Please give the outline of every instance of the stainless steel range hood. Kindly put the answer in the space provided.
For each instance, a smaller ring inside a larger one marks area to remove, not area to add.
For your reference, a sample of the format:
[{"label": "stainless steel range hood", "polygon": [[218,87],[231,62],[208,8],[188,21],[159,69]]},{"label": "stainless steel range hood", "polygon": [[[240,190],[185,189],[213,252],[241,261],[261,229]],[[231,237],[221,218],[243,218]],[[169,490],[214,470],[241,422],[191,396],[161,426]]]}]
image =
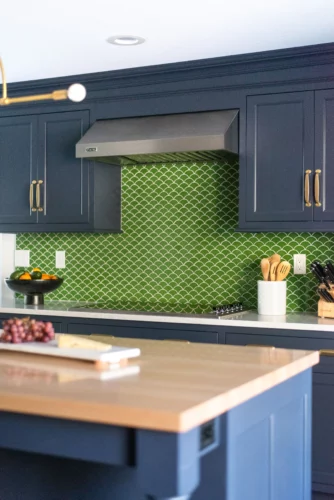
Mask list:
[{"label": "stainless steel range hood", "polygon": [[97,121],[86,133],[76,145],[76,156],[82,158],[91,158],[105,163],[127,165],[146,163],[154,163],[188,161],[204,161],[235,160],[238,153],[238,110],[229,110],[227,111],[219,111],[144,117],[107,120]]}]

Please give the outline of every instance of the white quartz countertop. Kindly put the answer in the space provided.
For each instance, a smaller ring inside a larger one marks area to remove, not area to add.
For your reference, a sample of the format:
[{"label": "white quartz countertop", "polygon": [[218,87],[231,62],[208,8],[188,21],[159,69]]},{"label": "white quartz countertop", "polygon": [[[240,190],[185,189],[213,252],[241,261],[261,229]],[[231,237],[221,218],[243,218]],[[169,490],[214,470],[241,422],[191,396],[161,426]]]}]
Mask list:
[{"label": "white quartz countertop", "polygon": [[[0,301],[0,313],[13,314],[18,314],[50,316],[57,316],[73,318],[137,321],[151,322],[172,323],[192,325],[215,325],[224,326],[279,329],[296,330],[321,331],[334,332],[334,319],[324,319],[320,318],[314,313],[290,313],[284,316],[263,316],[259,315],[254,311],[239,313],[231,316],[218,318],[213,314],[191,314],[159,313],[128,311],[120,311],[104,312],[100,310],[89,309],[89,305],[85,303],[59,301],[61,302],[53,301],[47,302],[42,306],[27,306],[20,300],[7,300]],[[79,308],[79,310],[70,310],[74,308]]]}]

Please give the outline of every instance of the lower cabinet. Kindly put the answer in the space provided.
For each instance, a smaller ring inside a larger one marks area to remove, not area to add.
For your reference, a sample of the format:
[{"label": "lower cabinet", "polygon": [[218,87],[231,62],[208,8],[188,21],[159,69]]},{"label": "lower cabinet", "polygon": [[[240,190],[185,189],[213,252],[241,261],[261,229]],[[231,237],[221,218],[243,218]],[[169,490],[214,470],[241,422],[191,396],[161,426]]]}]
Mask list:
[{"label": "lower cabinet", "polygon": [[88,334],[111,335],[117,337],[137,338],[159,340],[170,340],[185,341],[205,343],[218,343],[218,332],[214,331],[209,328],[196,328],[178,324],[143,323],[123,321],[113,322],[114,321],[105,322],[97,320],[91,323],[82,320],[68,323],[68,333],[90,335]]},{"label": "lower cabinet", "polygon": [[121,320],[109,320],[74,318],[33,315],[28,310],[26,315],[12,314],[2,314],[0,318],[0,329],[2,321],[15,316],[20,318],[28,315],[32,318],[43,321],[51,321],[57,333],[66,333],[88,335],[92,334],[109,335],[117,337],[136,338],[158,340],[168,340],[183,341],[218,344],[218,328],[208,326],[186,325],[163,323],[127,321]]},{"label": "lower cabinet", "polygon": [[[29,315],[30,317],[40,321],[51,321],[54,327],[56,333],[62,333],[66,332],[66,322],[61,321],[63,319],[58,317],[54,319],[53,317],[45,316],[46,317],[40,316],[35,316]],[[2,315],[0,318],[0,328],[2,328],[2,322],[7,319],[15,317],[20,318],[25,317],[29,314],[25,315],[17,315],[9,314],[7,315]]]},{"label": "lower cabinet", "polygon": [[329,351],[334,350],[334,340],[329,338],[332,334],[324,333],[325,338],[319,338],[322,332],[314,332],[260,329],[245,329],[231,328],[219,334],[219,342],[232,345],[257,346],[270,346],[280,348],[314,350],[325,350],[320,359],[320,363],[313,368],[313,387],[312,438],[313,445],[312,456],[312,474],[313,500],[334,500],[334,358]]},{"label": "lower cabinet", "polygon": [[[313,379],[313,455],[312,469],[313,467],[313,489],[321,492],[332,493],[334,499],[334,373],[319,373],[314,370]],[[332,358],[331,368],[334,368],[334,358]]]}]

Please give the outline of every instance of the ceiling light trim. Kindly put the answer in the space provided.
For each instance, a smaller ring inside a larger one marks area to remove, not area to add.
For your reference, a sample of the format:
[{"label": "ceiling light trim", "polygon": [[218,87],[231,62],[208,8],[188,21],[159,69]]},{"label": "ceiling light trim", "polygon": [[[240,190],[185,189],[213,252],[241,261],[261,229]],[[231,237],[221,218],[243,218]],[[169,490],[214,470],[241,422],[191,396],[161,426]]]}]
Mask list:
[{"label": "ceiling light trim", "polygon": [[124,46],[122,47],[130,46],[134,46],[142,44],[146,41],[146,39],[142,37],[133,35],[113,35],[115,36],[110,36],[106,41],[111,44],[118,46]]}]

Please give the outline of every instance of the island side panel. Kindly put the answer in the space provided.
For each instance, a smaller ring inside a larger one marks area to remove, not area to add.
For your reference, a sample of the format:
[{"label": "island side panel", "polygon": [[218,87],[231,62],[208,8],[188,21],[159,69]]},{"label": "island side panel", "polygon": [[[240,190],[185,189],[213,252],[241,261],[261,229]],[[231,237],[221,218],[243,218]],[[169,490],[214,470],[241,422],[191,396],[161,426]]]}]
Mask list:
[{"label": "island side panel", "polygon": [[252,491],[252,497],[261,500],[311,500],[311,433],[312,373],[310,369],[237,407],[229,412],[227,418],[227,496],[227,500],[244,500]]}]

